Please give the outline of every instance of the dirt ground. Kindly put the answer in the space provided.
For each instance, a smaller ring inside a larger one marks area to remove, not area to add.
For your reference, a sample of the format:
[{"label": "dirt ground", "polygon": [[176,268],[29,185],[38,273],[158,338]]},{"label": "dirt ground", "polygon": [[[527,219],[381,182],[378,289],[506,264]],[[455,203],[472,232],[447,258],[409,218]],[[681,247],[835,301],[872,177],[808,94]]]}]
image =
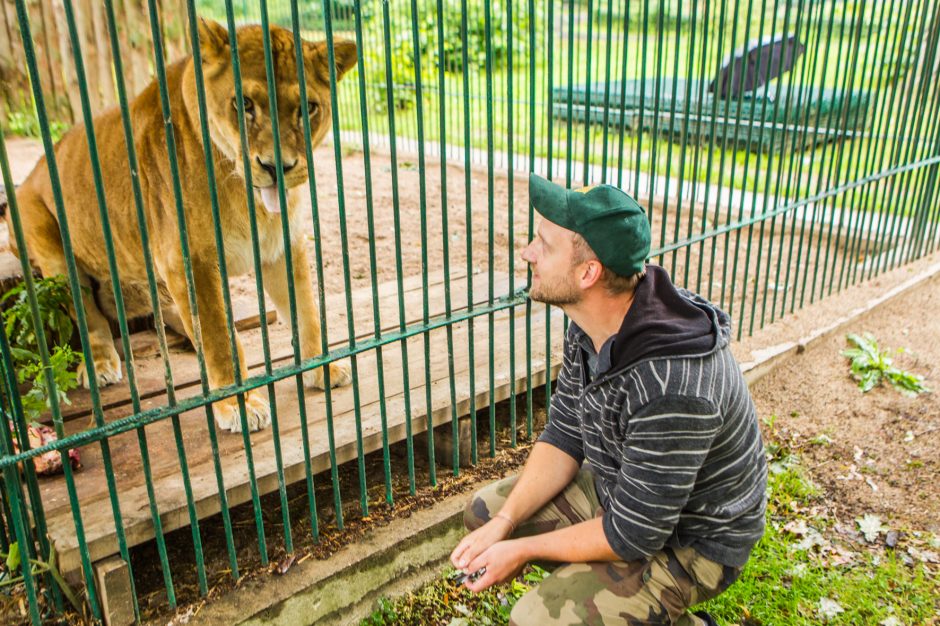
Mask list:
[{"label": "dirt ground", "polygon": [[867,513],[878,514],[893,527],[940,532],[940,425],[940,318],[935,307],[940,306],[940,279],[936,278],[888,303],[852,325],[848,332],[873,334],[882,349],[905,350],[893,355],[896,366],[924,377],[932,392],[908,398],[886,384],[863,395],[848,374],[848,360],[839,353],[849,345],[841,332],[826,339],[785,363],[753,386],[753,396],[762,419],[775,415],[774,436],[790,443],[840,519],[849,521]]}]

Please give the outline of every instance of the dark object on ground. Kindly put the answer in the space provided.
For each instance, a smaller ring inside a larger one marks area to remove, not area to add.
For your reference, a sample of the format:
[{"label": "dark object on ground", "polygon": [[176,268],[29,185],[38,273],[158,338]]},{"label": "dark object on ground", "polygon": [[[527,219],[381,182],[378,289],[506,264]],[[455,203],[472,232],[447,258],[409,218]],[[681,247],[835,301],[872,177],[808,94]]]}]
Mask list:
[{"label": "dark object on ground", "polygon": [[704,611],[698,611],[693,614],[701,619],[709,626],[718,626],[717,622],[711,616],[711,615]]},{"label": "dark object on ground", "polygon": [[732,54],[719,71],[718,76],[709,84],[708,91],[720,99],[737,98],[743,93],[751,92],[783,74],[792,68],[796,59],[805,51],[805,46],[797,40],[796,35],[786,36],[779,35],[766,37],[760,40],[753,40]]}]

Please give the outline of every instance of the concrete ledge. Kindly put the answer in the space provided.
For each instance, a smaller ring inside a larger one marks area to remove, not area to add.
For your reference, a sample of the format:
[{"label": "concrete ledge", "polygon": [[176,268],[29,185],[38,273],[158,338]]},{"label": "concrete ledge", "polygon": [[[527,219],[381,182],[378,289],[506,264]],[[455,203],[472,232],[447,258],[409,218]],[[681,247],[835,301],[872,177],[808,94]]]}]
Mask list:
[{"label": "concrete ledge", "polygon": [[470,494],[460,494],[443,500],[432,508],[418,511],[409,517],[394,521],[356,544],[343,548],[328,560],[319,561],[309,560],[294,566],[283,576],[272,576],[252,581],[203,607],[188,624],[268,624],[333,626],[356,624],[373,610],[374,603],[382,596],[402,594],[438,577],[450,552],[463,535],[463,509]]},{"label": "concrete ledge", "polygon": [[[868,299],[863,305],[852,308],[848,313],[826,323],[794,341],[789,341],[763,348],[751,349],[751,361],[740,361],[740,366],[749,385],[752,385],[788,358],[801,353],[811,346],[835,333],[844,331],[850,325],[880,306],[903,294],[940,276],[940,262],[936,261],[934,254],[934,259],[924,267],[920,267],[914,275],[874,297]],[[893,271],[898,272],[901,268]]]}]

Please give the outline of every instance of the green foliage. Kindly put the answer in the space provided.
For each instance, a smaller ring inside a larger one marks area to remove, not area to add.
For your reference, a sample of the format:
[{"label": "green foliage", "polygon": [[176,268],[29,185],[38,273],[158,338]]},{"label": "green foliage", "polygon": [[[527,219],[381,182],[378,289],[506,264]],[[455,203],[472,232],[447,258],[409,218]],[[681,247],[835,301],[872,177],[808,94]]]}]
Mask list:
[{"label": "green foliage", "polygon": [[[53,405],[48,395],[43,365],[38,359],[21,364],[17,369],[17,376],[20,383],[27,383],[32,386],[26,393],[21,395],[21,400],[24,412],[28,419],[34,419]],[[70,404],[66,393],[77,387],[77,376],[75,367],[81,364],[83,359],[80,353],[76,353],[67,345],[62,346],[58,345],[52,349],[49,360],[49,366],[56,388],[57,400],[58,404]]]},{"label": "green foliage", "polygon": [[[443,12],[437,12],[436,7],[418,14],[418,51],[422,72],[421,79],[423,84],[436,85],[440,65],[449,73],[462,73],[464,69],[464,47],[467,53],[466,71],[476,74],[485,71],[488,53],[493,72],[501,70],[508,65],[510,44],[518,60],[528,48],[529,24],[531,19],[540,20],[545,7],[538,2],[535,16],[517,9],[513,16],[511,43],[505,3],[495,0],[490,5],[490,36],[487,40],[486,19],[483,3],[478,0],[468,0],[466,34],[463,28],[463,0],[442,0]],[[407,109],[415,103],[415,61],[416,55],[410,10],[390,14],[390,38],[391,76],[394,87],[394,106],[399,109]],[[379,45],[363,49],[366,76],[370,84],[376,84],[371,105],[380,109],[387,107],[387,88],[384,50]],[[384,42],[384,24],[380,15],[368,20],[364,19],[364,41]],[[443,45],[439,47],[438,20],[442,19]]]},{"label": "green foliage", "polygon": [[893,365],[892,359],[888,356],[889,351],[881,351],[874,337],[869,334],[862,336],[850,333],[846,339],[856,347],[844,350],[841,354],[851,360],[850,367],[851,375],[858,381],[861,392],[868,392],[886,380],[903,393],[910,395],[915,395],[929,390],[923,384],[923,380],[920,376],[901,370]]},{"label": "green foliage", "polygon": [[[31,575],[35,578],[47,573],[51,576],[54,582],[70,602],[72,606],[79,614],[83,613],[83,606],[71,588],[60,573],[57,564],[57,556],[54,546],[50,546],[48,561],[43,561],[39,559],[28,559]],[[12,542],[7,553],[0,552],[0,559],[2,559],[6,570],[0,569],[0,589],[22,584],[24,576],[15,572],[23,565],[25,556],[20,553],[18,542]]]},{"label": "green foliage", "polygon": [[[69,313],[71,302],[69,286],[62,275],[40,279],[34,282],[40,320],[42,324],[48,347],[68,344],[73,331],[73,325]],[[25,282],[21,282],[6,292],[0,299],[0,306],[9,307],[2,313],[6,333],[14,350],[14,361],[38,360],[39,346]]]},{"label": "green foliage", "polygon": [[[51,406],[52,400],[48,395],[45,372],[41,361],[37,333],[30,307],[25,283],[20,283],[12,288],[0,298],[0,305],[9,306],[2,314],[6,334],[9,339],[13,363],[19,384],[28,385],[28,390],[20,395],[26,420],[34,420]],[[63,277],[55,276],[38,280],[34,282],[40,321],[49,351],[49,369],[56,386],[56,403],[68,404],[67,392],[77,387],[76,367],[82,364],[82,355],[72,350],[69,344],[74,328],[69,313],[71,298],[69,288]]]},{"label": "green foliage", "polygon": [[[3,129],[6,134],[37,138],[41,137],[41,129],[35,109],[31,106],[23,105],[20,108],[9,110],[3,124]],[[50,119],[49,124],[50,134],[54,142],[59,140],[68,128],[67,123]]]}]

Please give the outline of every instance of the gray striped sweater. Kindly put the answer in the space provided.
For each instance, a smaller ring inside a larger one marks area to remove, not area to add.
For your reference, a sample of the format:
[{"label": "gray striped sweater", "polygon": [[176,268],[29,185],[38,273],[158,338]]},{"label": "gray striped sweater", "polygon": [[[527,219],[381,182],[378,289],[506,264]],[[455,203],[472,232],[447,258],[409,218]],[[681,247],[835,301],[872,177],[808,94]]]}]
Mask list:
[{"label": "gray striped sweater", "polygon": [[[563,361],[550,408],[548,425],[539,439],[561,449],[580,462],[587,460],[595,471],[598,494],[604,510],[603,530],[613,550],[626,561],[652,556],[664,547],[691,547],[709,559],[731,567],[744,566],[751,549],[763,533],[767,469],[755,409],[742,374],[729,349],[731,328],[729,316],[700,297],[674,287],[663,269],[650,265],[621,331],[625,335],[632,315],[634,335],[612,338],[598,356],[585,352],[586,334],[571,322],[566,338]],[[676,331],[689,326],[689,313],[699,316],[709,335],[693,338]],[[645,321],[643,308],[655,310],[655,320]],[[670,311],[680,309],[669,326]],[[684,344],[694,353],[681,354]],[[596,380],[590,373],[598,364]]]}]

